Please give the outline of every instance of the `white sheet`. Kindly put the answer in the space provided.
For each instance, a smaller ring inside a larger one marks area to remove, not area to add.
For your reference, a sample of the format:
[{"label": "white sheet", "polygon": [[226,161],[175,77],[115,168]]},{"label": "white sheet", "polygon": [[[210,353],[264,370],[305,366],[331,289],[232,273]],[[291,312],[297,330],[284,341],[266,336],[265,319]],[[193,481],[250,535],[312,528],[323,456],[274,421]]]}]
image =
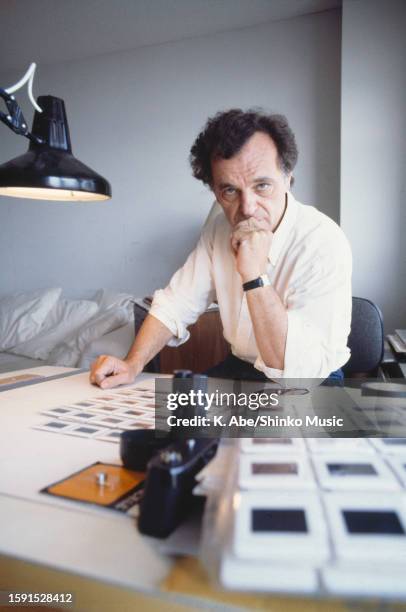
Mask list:
[{"label": "white sheet", "polygon": [[4,352],[0,352],[0,373],[13,371],[44,365],[45,362],[41,360],[37,360],[21,356],[14,355],[10,353]]},{"label": "white sheet", "polygon": [[[44,364],[77,367],[83,353],[90,344],[102,338],[106,334],[123,326],[133,320],[133,296],[104,289],[100,289],[94,296],[92,300],[72,300],[61,297],[62,288],[46,290],[45,294],[57,296],[40,327],[35,319],[36,327],[32,321],[30,296],[45,293],[37,292],[17,296],[21,303],[20,307],[21,315],[18,320],[19,324],[22,329],[30,331],[25,340],[7,348],[0,361],[0,366],[5,371],[13,370],[21,364],[28,367],[34,364]],[[12,297],[1,298],[3,305],[7,306]],[[27,304],[22,299],[27,295]]]}]

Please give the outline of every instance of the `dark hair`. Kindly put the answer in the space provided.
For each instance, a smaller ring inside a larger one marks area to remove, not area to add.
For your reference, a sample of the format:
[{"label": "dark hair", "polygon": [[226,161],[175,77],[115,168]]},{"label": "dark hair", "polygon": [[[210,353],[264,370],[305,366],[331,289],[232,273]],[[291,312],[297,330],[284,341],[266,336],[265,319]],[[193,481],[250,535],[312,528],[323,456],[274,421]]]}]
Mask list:
[{"label": "dark hair", "polygon": [[277,114],[269,115],[257,110],[251,109],[245,112],[240,109],[231,109],[224,112],[219,112],[213,117],[209,118],[204,128],[195,141],[190,152],[190,162],[194,177],[210,186],[212,180],[211,161],[216,158],[229,159],[235,155],[255,132],[264,132],[271,137],[277,149],[280,168],[286,173],[291,173],[297,161],[298,152],[294,135],[285,116]]}]

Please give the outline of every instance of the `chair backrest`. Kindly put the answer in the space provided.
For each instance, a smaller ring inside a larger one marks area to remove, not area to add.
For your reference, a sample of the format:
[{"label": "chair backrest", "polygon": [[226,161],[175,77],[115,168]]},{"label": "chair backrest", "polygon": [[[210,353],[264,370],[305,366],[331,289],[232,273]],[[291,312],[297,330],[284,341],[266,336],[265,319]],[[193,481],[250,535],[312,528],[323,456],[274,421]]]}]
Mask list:
[{"label": "chair backrest", "polygon": [[351,356],[348,362],[342,367],[345,377],[357,373],[370,373],[378,367],[383,358],[384,346],[384,335],[382,314],[377,306],[370,300],[364,298],[352,297],[352,311],[351,330],[348,341],[348,345],[351,351]]}]

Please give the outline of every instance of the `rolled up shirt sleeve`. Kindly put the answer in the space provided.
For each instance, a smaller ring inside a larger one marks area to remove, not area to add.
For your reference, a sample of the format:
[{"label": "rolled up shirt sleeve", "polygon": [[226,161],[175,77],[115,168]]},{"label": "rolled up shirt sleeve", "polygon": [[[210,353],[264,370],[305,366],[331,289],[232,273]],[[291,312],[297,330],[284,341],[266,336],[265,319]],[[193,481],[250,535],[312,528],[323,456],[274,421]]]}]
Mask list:
[{"label": "rolled up shirt sleeve", "polygon": [[211,232],[211,224],[206,224],[195,248],[188,257],[185,263],[172,277],[166,288],[158,290],[154,293],[150,314],[156,318],[172,332],[173,336],[168,342],[168,346],[177,346],[187,341],[190,335],[187,328],[195,322],[198,318],[215,299],[215,291],[211,271],[211,257],[212,253]]},{"label": "rolled up shirt sleeve", "polygon": [[283,370],[267,367],[260,354],[256,360],[254,366],[270,379],[281,378],[313,378],[324,379],[347,362],[351,354],[347,344],[351,323],[352,290],[351,285],[352,260],[350,247],[343,233],[333,236],[332,242],[326,241],[314,255],[314,263],[308,267],[308,273],[294,284],[287,298],[286,308],[288,321]]}]

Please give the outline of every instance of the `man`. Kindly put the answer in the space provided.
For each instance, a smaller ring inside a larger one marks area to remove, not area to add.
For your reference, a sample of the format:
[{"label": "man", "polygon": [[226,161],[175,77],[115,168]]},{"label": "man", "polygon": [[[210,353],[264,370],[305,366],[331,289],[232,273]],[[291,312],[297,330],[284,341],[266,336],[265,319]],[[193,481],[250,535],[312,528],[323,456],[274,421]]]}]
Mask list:
[{"label": "man", "polygon": [[351,322],[351,252],[344,234],[334,222],[314,208],[298,203],[290,192],[292,173],[297,160],[297,149],[294,136],[284,116],[234,109],[211,117],[193,145],[190,158],[194,176],[210,187],[224,212],[207,221],[197,245],[182,268],[177,271],[166,288],[155,292],[152,307],[124,361],[104,354],[92,366],[90,380],[104,388],[132,382],[148,362],[168,343],[176,346],[188,339],[187,326],[194,322],[214,299],[218,302],[225,337],[233,352],[219,370],[233,375],[238,370],[264,378],[325,378],[345,364],[350,355],[346,345]]}]

